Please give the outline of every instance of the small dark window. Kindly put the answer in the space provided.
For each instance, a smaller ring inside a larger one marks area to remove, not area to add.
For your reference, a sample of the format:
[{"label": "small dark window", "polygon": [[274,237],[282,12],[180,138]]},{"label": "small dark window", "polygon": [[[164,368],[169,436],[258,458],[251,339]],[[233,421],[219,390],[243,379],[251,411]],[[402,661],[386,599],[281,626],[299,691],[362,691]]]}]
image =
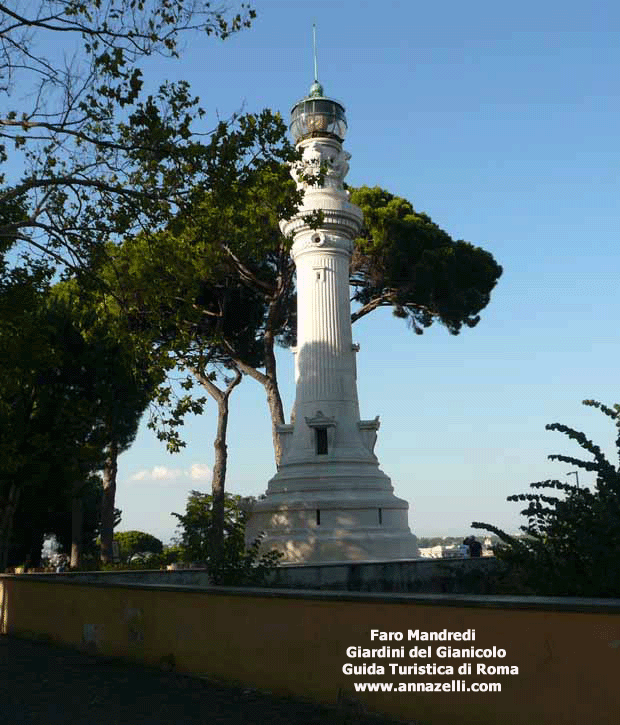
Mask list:
[{"label": "small dark window", "polygon": [[317,526],[320,525],[321,521],[320,520],[320,511],[318,508],[316,511],[316,522]]},{"label": "small dark window", "polygon": [[378,510],[378,521],[379,525],[382,525],[382,510],[380,507]]},{"label": "small dark window", "polygon": [[316,451],[318,455],[325,455],[328,453],[327,428],[316,428]]}]

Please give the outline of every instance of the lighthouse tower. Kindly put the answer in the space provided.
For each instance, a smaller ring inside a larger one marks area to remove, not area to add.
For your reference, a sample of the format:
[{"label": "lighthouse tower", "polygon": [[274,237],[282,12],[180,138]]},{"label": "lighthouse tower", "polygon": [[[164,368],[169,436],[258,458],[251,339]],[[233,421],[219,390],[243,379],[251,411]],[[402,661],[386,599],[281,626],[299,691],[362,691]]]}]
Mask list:
[{"label": "lighthouse tower", "polygon": [[[283,453],[277,473],[269,482],[266,496],[255,505],[247,530],[248,541],[265,531],[264,548],[281,550],[287,562],[324,562],[409,558],[417,556],[417,545],[407,523],[408,502],[395,497],[390,479],[380,470],[374,450],[380,418],[361,421],[356,382],[356,355],[360,347],[353,343],[349,291],[349,268],[354,242],[362,227],[362,211],[351,203],[343,184],[351,157],[342,146],[347,127],[344,106],[326,97],[316,77],[308,95],[293,106],[290,131],[303,157],[291,170],[299,188],[304,190],[303,205],[294,217],[281,223],[282,232],[295,240],[291,252],[297,272],[297,346],[294,350],[296,391],[293,423],[278,428]],[[314,212],[321,212],[321,223],[314,229],[307,218]]]}]

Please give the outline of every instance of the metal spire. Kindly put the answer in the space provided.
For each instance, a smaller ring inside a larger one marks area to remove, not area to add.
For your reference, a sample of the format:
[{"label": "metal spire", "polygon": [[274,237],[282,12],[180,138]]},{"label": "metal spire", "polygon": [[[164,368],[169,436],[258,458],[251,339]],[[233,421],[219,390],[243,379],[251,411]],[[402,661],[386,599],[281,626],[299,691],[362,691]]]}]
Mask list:
[{"label": "metal spire", "polygon": [[314,81],[318,84],[318,74],[317,57],[316,34],[316,24],[313,23],[313,35],[314,57]]},{"label": "metal spire", "polygon": [[316,41],[316,24],[313,23],[313,38],[314,60],[314,81],[310,89],[309,93],[309,97],[323,97],[324,93],[322,85],[319,83],[318,78],[317,50]]}]

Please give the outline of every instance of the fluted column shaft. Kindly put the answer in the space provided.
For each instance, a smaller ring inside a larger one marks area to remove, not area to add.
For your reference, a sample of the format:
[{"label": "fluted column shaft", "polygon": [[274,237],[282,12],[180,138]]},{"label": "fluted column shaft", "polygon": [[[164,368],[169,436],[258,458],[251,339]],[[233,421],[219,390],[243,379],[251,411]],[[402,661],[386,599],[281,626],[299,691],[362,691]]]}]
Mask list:
[{"label": "fluted column shaft", "polygon": [[333,415],[336,411],[330,409],[335,402],[339,407],[345,401],[354,405],[356,417],[359,417],[352,343],[352,335],[348,292],[349,256],[345,251],[338,249],[310,250],[295,255],[298,289],[297,400],[297,411],[312,405],[321,406],[324,414]]}]

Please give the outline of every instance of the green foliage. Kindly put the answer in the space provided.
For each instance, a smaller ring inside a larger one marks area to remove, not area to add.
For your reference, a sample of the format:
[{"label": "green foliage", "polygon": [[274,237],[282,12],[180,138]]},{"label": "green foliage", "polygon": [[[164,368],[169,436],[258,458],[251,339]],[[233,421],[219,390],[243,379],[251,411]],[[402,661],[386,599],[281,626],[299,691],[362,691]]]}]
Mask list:
[{"label": "green foliage", "polygon": [[11,0],[0,5],[0,40],[3,50],[0,65],[2,105],[0,115],[0,163],[8,159],[26,169],[21,177],[8,186],[0,173],[0,239],[19,238],[61,266],[84,273],[105,242],[142,228],[157,228],[166,223],[191,197],[195,173],[210,178],[226,128],[209,143],[194,133],[194,123],[204,115],[186,82],[166,83],[149,96],[144,91],[142,63],[151,55],[178,58],[183,35],[192,30],[223,39],[249,26],[256,12],[244,3],[235,10],[211,7],[211,2],[187,0],[96,0],[42,0],[27,3]]},{"label": "green foliage", "polygon": [[87,551],[99,527],[101,480],[93,473],[103,466],[109,445],[114,439],[117,449],[125,450],[134,439],[141,415],[152,393],[153,384],[145,371],[141,371],[136,353],[108,314],[86,304],[88,299],[73,281],[50,286],[51,271],[44,264],[32,262],[26,266],[9,268],[4,262],[0,267],[0,455],[0,510],[9,492],[17,486],[19,503],[16,510],[11,541],[6,541],[6,533],[0,536],[0,556],[8,545],[11,562],[25,551],[36,561],[42,535],[55,533],[66,546],[70,546],[71,498],[82,498],[84,513],[84,544]]},{"label": "green foliage", "polygon": [[[55,461],[52,473],[43,485],[25,485],[14,517],[7,561],[8,566],[14,566],[26,561],[28,566],[39,566],[41,550],[44,539],[49,535],[55,535],[61,550],[68,553],[71,549],[71,499],[74,489],[74,480],[65,476],[61,461]],[[82,539],[84,556],[91,557],[96,556],[99,529],[102,486],[100,476],[91,473],[80,487],[83,507],[83,522]],[[119,518],[120,512],[115,510]]]},{"label": "green foliage", "polygon": [[118,532],[114,533],[114,540],[118,543],[120,557],[123,562],[128,562],[133,555],[147,552],[159,555],[163,553],[163,543],[158,539],[150,534],[141,531],[131,530],[132,531]]},{"label": "green foliage", "polygon": [[453,334],[458,334],[463,325],[473,327],[480,321],[479,313],[490,302],[490,294],[503,271],[490,253],[465,241],[455,241],[424,213],[416,212],[411,203],[380,188],[361,187],[351,190],[351,201],[360,207],[364,214],[364,226],[361,237],[357,239],[352,265],[351,283],[354,288],[353,300],[361,306],[354,314],[355,319],[380,306],[391,306],[395,315],[406,319],[416,333],[420,334],[437,319]]},{"label": "green foliage", "polygon": [[51,297],[71,311],[72,320],[91,352],[88,371],[99,387],[97,392],[101,416],[109,427],[110,441],[113,437],[122,453],[134,440],[141,417],[153,395],[158,382],[162,379],[162,374],[149,369],[149,357],[129,334],[119,309],[105,304],[105,296],[99,296],[97,291],[84,285],[79,287],[76,278],[55,284],[50,291]]},{"label": "green foliage", "polygon": [[150,571],[162,568],[162,556],[155,554],[149,554],[144,557],[133,557],[132,561],[119,563],[111,562],[105,563],[101,562],[100,557],[86,558],[87,566],[85,570],[94,571]]},{"label": "green foliage", "polygon": [[4,277],[0,295],[0,448],[2,455],[0,462],[0,487],[9,485],[11,480],[30,484],[48,482],[47,477],[64,475],[75,480],[85,480],[89,471],[95,470],[101,464],[105,437],[96,380],[91,373],[95,366],[97,351],[86,342],[72,319],[71,310],[59,300],[52,300],[46,289],[27,275],[17,275],[14,269]]},{"label": "green foliage", "polygon": [[50,271],[40,265],[36,270],[18,267],[8,270],[3,257],[0,261],[0,488],[4,477],[4,486],[8,485],[7,476],[14,474],[26,463],[27,455],[24,446],[34,408],[33,392],[36,385],[38,373],[43,366],[52,366],[55,362],[53,353],[46,343],[43,306],[50,275]]},{"label": "green foliage", "polygon": [[98,562],[96,568],[106,571],[143,570],[164,569],[170,564],[184,561],[183,556],[183,549],[179,546],[174,545],[172,546],[164,546],[161,553],[155,553],[148,550],[144,556],[138,556],[132,555],[131,561],[127,561],[103,563]]},{"label": "green foliage", "polygon": [[[204,378],[221,386],[236,368],[234,357],[255,368],[262,366],[267,328],[275,321],[283,335],[291,336],[291,322],[294,318],[294,296],[291,283],[293,267],[289,254],[290,243],[279,232],[278,219],[291,214],[300,198],[285,164],[296,156],[286,137],[286,126],[279,115],[266,110],[258,114],[245,114],[229,126],[219,126],[208,151],[210,184],[197,172],[191,200],[182,211],[171,219],[165,228],[127,236],[121,245],[107,244],[102,258],[99,277],[108,293],[99,303],[121,311],[131,337],[149,356],[151,369],[161,374],[149,424],[173,453],[185,445],[178,434],[186,413],[200,414],[207,399],[191,395],[191,378],[182,383],[188,394],[176,396],[169,379],[177,366],[199,372]],[[270,314],[270,304],[275,298],[279,309]],[[286,269],[286,279],[282,279],[282,269]]]},{"label": "green foliage", "polygon": [[172,343],[184,354],[202,341],[220,344],[224,354],[224,342],[236,348],[247,349],[247,357],[254,363],[260,362],[260,348],[257,344],[255,331],[264,322],[265,308],[271,296],[277,295],[282,266],[293,267],[289,257],[290,242],[282,237],[278,225],[279,219],[291,215],[300,199],[286,165],[296,155],[286,138],[286,127],[279,115],[264,110],[259,116],[247,115],[238,120],[245,132],[231,130],[225,141],[228,153],[218,152],[213,172],[222,175],[220,182],[207,190],[201,185],[196,186],[191,204],[170,222],[166,229],[155,233],[144,233],[128,238],[119,247],[109,246],[103,274],[109,287],[130,318],[132,329],[149,333],[156,344]]},{"label": "green foliage", "polygon": [[260,584],[281,558],[281,554],[275,551],[260,553],[260,538],[246,548],[245,541],[245,529],[248,518],[248,500],[237,495],[225,494],[224,542],[222,547],[213,547],[213,496],[191,490],[187,503],[185,515],[172,513],[179,521],[178,527],[180,531],[179,544],[182,550],[184,561],[200,563],[206,566],[211,583],[221,585]]},{"label": "green foliage", "polygon": [[164,547],[163,552],[161,556],[162,561],[162,565],[170,565],[168,564],[178,563],[183,561],[184,551],[182,547],[178,545],[175,544]]},{"label": "green foliage", "polygon": [[[520,527],[525,537],[513,537],[489,524],[474,522],[471,526],[492,531],[503,541],[496,549],[496,556],[510,564],[530,590],[537,594],[615,597],[620,596],[620,570],[617,563],[620,556],[620,467],[613,466],[598,447],[582,433],[562,424],[554,423],[545,428],[563,433],[580,445],[594,460],[587,460],[559,454],[550,455],[549,459],[563,462],[597,474],[594,490],[553,480],[529,484],[535,492],[509,496],[508,501],[525,501],[528,506],[520,513],[527,517],[527,525]],[[618,431],[616,442],[617,450],[620,455],[620,404],[608,407],[594,400],[585,400],[582,404],[598,409],[613,421]]]}]

